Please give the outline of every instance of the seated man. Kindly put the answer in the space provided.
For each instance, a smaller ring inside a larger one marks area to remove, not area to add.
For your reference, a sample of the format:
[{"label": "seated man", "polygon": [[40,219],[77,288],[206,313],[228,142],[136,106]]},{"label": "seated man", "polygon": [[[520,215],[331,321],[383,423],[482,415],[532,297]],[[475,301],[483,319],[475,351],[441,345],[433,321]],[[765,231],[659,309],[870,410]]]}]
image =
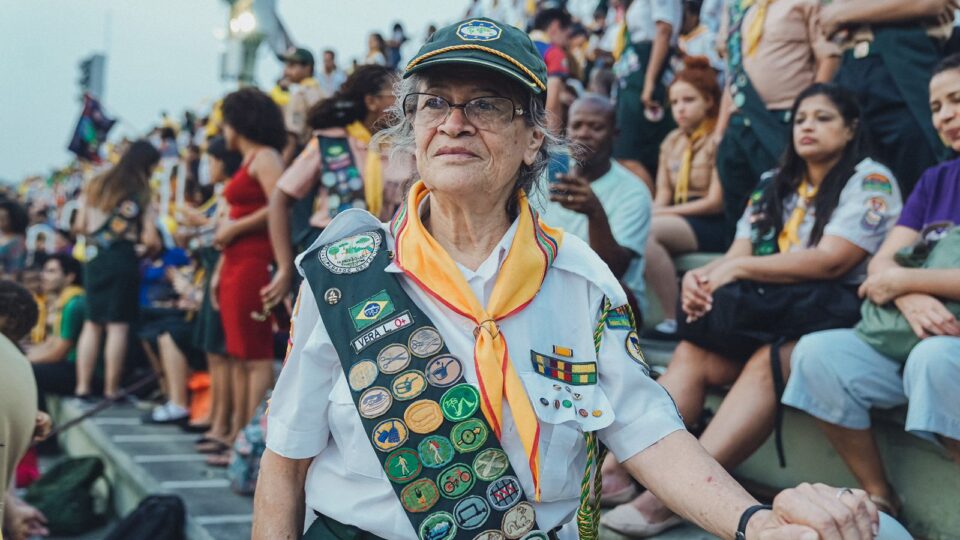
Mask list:
[{"label": "seated man", "polygon": [[544,210],[543,219],[549,224],[584,239],[610,268],[627,291],[634,312],[640,318],[645,305],[644,256],[651,216],[652,199],[649,190],[641,179],[612,159],[613,139],[616,132],[614,106],[607,98],[597,95],[588,95],[574,102],[570,109],[568,133],[571,142],[583,149],[577,157],[580,164],[556,181],[550,179],[550,202]]},{"label": "seated man", "polygon": [[76,346],[84,322],[85,298],[82,286],[82,268],[80,263],[68,254],[52,254],[44,264],[41,276],[42,288],[46,298],[56,299],[51,306],[49,320],[52,320],[52,332],[48,333],[46,339],[29,350],[27,357],[33,365],[34,374],[38,384],[40,405],[43,409],[43,395],[48,392],[60,395],[71,395],[76,385]]}]

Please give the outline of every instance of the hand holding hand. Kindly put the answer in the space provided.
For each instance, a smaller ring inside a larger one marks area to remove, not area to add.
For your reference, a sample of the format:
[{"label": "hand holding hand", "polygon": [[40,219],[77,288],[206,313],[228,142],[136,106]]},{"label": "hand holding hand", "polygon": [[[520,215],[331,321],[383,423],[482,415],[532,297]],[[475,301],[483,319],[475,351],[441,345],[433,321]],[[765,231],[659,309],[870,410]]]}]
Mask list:
[{"label": "hand holding hand", "polygon": [[709,289],[706,275],[699,269],[687,271],[683,278],[681,288],[681,307],[683,311],[687,316],[687,322],[692,322],[703,316],[712,309],[712,296]]},{"label": "hand holding hand", "polygon": [[898,267],[893,267],[876,273],[868,277],[861,285],[858,290],[858,293],[861,298],[867,298],[877,305],[883,305],[893,300],[906,292],[901,288],[904,281],[904,275],[905,269]]},{"label": "hand holding hand", "polygon": [[915,293],[910,293],[898,297],[895,301],[897,307],[907,320],[916,335],[921,339],[935,335],[960,336],[960,324],[955,317],[944,305],[941,301],[930,295]]},{"label": "hand holding hand", "polygon": [[876,537],[879,525],[879,512],[864,491],[833,487],[822,484],[802,484],[794,488],[784,490],[773,500],[773,511],[757,516],[748,523],[747,538],[755,538],[763,540],[785,539],[808,540],[871,540]]}]

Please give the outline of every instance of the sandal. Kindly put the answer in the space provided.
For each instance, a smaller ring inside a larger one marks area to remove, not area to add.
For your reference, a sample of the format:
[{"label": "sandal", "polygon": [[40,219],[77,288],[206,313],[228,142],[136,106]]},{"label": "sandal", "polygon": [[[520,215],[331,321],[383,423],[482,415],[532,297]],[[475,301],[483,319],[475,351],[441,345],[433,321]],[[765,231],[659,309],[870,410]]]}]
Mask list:
[{"label": "sandal", "polygon": [[221,441],[215,440],[210,440],[210,441],[196,445],[195,451],[204,454],[215,454],[222,453],[230,449],[231,446]]},{"label": "sandal", "polygon": [[210,455],[206,460],[206,463],[208,466],[224,468],[229,466],[231,459],[231,452],[229,451],[219,453]]}]

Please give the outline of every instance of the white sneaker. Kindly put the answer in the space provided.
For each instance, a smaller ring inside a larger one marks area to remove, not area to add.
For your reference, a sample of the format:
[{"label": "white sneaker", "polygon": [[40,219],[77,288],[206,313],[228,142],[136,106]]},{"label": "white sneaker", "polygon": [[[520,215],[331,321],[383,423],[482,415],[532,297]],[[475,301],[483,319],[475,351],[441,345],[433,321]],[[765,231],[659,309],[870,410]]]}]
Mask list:
[{"label": "white sneaker", "polygon": [[675,334],[677,331],[677,323],[675,319],[666,319],[661,322],[655,326],[655,330],[661,333],[666,334]]}]

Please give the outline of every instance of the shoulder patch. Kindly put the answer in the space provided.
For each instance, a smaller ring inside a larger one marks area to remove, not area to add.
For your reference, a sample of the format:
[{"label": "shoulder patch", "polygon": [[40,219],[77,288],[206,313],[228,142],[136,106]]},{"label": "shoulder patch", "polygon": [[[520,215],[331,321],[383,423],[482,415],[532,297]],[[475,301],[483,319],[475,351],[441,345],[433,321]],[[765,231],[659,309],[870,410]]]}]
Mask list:
[{"label": "shoulder patch", "polygon": [[362,233],[333,242],[320,248],[319,258],[324,267],[336,274],[351,274],[360,272],[368,268],[379,251],[382,240],[381,235],[372,233]]},{"label": "shoulder patch", "polygon": [[861,186],[864,191],[874,191],[888,194],[892,194],[892,187],[889,179],[884,175],[878,173],[874,173],[866,176],[861,182]]}]

